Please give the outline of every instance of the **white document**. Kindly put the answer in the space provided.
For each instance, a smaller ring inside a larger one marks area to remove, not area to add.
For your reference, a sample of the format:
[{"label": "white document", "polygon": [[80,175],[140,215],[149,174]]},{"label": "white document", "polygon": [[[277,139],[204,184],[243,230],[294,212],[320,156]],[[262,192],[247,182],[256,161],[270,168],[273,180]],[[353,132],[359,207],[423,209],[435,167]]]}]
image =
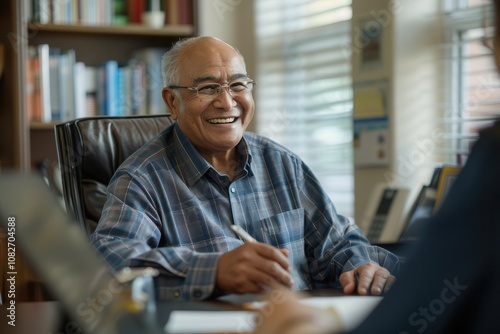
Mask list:
[{"label": "white document", "polygon": [[330,310],[339,316],[341,323],[341,330],[346,331],[352,330],[360,324],[371,312],[379,304],[383,297],[377,296],[343,296],[339,297],[312,297],[301,300],[302,303],[317,308]]},{"label": "white document", "polygon": [[[165,332],[178,334],[189,333],[219,333],[223,332],[236,333],[252,333],[255,328],[255,324],[254,319],[258,313],[251,311],[173,311],[170,316],[169,320],[165,327]],[[336,315],[340,319],[339,328],[332,328],[332,331],[344,331],[353,329],[362,322],[379,303],[383,297],[375,296],[338,296],[334,297],[313,297],[301,299],[300,302],[312,307],[324,310],[330,311]],[[248,306],[257,311],[268,302],[255,302]]]},{"label": "white document", "polygon": [[166,333],[172,333],[179,334],[188,333],[192,334],[199,333],[252,333],[255,327],[254,320],[256,313],[251,311],[173,311],[164,329]]}]

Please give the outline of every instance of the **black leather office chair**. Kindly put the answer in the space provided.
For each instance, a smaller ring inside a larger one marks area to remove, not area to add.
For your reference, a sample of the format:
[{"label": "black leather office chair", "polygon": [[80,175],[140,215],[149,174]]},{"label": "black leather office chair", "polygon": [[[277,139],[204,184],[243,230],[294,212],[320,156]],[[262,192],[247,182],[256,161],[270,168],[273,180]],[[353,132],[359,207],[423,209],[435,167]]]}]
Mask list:
[{"label": "black leather office chair", "polygon": [[94,230],[97,225],[104,204],[106,200],[106,188],[111,178],[119,166],[127,157],[173,122],[169,115],[152,115],[117,117],[99,117],[83,118],[66,122],[55,126],[56,147],[60,166],[63,188],[63,194],[68,214],[79,223],[89,236]]}]

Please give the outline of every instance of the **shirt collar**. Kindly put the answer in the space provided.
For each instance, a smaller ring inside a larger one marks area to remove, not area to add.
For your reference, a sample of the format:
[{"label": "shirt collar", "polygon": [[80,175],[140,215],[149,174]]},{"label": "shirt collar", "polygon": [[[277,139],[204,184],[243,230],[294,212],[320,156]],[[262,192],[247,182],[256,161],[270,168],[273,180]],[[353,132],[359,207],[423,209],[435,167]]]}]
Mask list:
[{"label": "shirt collar", "polygon": [[[178,173],[182,176],[188,186],[192,186],[210,169],[214,169],[201,155],[180,128],[176,122],[174,128],[173,144],[177,155],[179,155],[179,159],[175,159],[175,163],[178,169]],[[251,163],[252,157],[245,137],[243,137],[236,147],[245,172],[252,176]]]}]

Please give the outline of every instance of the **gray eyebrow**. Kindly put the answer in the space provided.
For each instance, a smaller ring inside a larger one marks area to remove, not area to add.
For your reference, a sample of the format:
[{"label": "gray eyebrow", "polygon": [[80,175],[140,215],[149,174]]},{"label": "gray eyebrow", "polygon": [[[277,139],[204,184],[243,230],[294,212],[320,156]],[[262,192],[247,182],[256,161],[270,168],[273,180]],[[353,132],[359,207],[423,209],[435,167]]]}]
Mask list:
[{"label": "gray eyebrow", "polygon": [[[203,77],[199,77],[195,78],[193,82],[194,84],[204,82],[208,82],[206,81],[213,82],[217,82],[217,78],[213,76],[207,76]],[[233,80],[244,78],[248,78],[247,74],[241,73],[236,73],[238,74],[234,74],[230,77],[230,81],[235,81]]]}]

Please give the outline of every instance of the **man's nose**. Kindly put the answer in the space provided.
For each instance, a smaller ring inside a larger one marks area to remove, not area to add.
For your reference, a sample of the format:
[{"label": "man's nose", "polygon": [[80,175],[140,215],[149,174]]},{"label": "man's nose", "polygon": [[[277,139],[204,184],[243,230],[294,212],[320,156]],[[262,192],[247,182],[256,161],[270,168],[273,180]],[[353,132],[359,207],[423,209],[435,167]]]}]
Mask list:
[{"label": "man's nose", "polygon": [[[236,104],[234,100],[233,96],[229,88],[229,85],[225,85],[221,86],[219,94],[214,101],[214,103],[217,103],[216,107],[224,109],[225,110],[229,110],[233,108]],[[219,106],[220,103],[220,107]]]}]

